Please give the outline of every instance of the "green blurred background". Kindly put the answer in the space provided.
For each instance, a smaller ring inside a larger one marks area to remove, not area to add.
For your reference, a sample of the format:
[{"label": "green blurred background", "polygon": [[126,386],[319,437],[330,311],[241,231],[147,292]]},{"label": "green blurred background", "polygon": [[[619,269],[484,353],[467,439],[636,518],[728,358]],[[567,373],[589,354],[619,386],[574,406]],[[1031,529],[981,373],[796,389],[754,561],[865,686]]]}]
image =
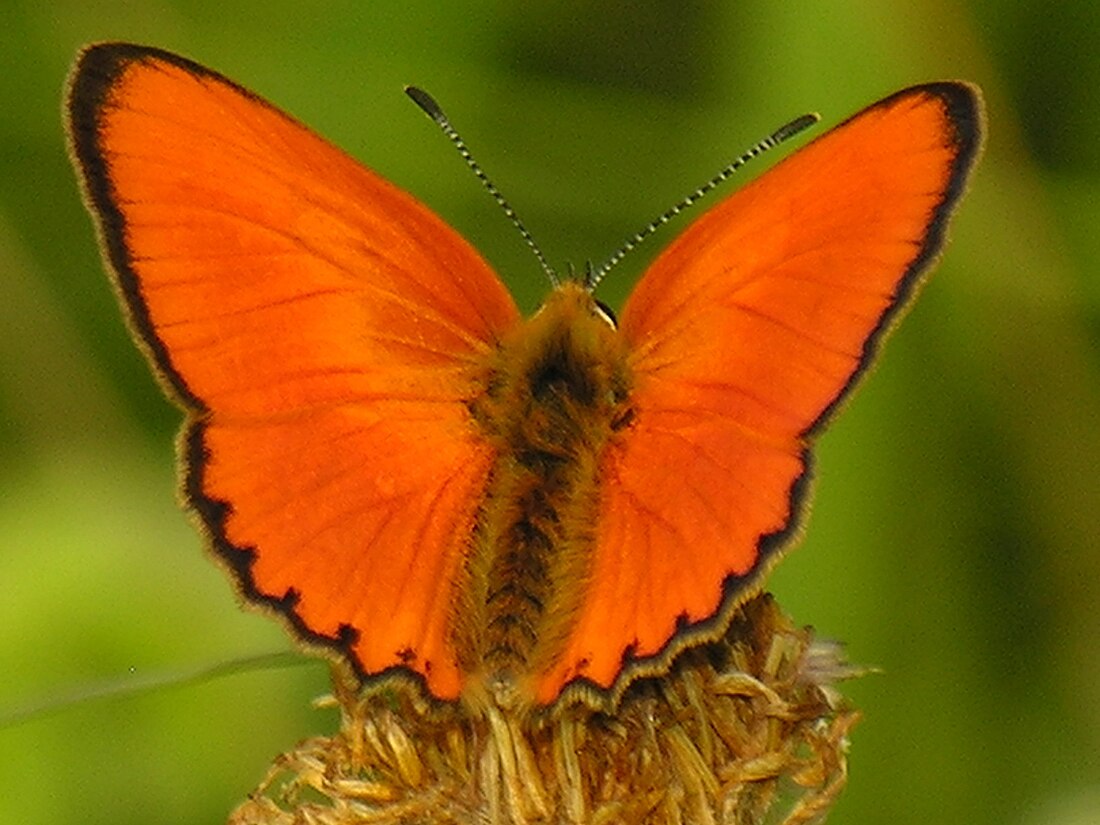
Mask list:
[{"label": "green blurred background", "polygon": [[[436,94],[556,265],[605,257],[628,235],[769,130],[804,110],[820,110],[827,126],[893,90],[922,80],[963,77],[984,87],[990,124],[986,153],[958,215],[944,263],[887,347],[881,365],[821,442],[817,494],[805,542],[779,568],[772,587],[795,618],[849,644],[851,658],[884,670],[845,688],[866,717],[853,733],[850,785],[829,821],[841,823],[1100,823],[1100,484],[1100,99],[1100,5],[1093,2],[718,2],[294,2],[9,2],[0,14],[0,711],[122,677],[136,680],[292,646],[274,621],[238,609],[232,590],[175,504],[172,437],[181,417],[162,397],[123,326],[66,158],[59,113],[63,80],[79,44],[123,38],[180,51],[262,93],[426,201],[482,249],[530,309],[545,286],[531,256],[443,139],[400,91],[415,82]],[[326,668],[313,663],[77,706],[0,731],[0,823],[217,823],[260,780],[272,756],[309,734],[332,730],[334,718],[308,705],[327,685]],[[673,236],[668,231],[616,271],[603,295],[616,304],[651,255]]]}]

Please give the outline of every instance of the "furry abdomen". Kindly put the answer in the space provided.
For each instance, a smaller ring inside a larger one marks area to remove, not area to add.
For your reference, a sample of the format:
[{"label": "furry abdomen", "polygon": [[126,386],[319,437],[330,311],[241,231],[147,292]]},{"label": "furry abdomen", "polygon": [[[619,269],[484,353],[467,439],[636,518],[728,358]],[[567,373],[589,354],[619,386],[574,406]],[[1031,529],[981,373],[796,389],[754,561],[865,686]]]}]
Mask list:
[{"label": "furry abdomen", "polygon": [[540,311],[499,347],[485,394],[471,405],[471,413],[498,452],[473,536],[469,561],[454,604],[452,629],[460,667],[474,685],[490,690],[500,701],[503,694],[528,696],[523,683],[546,668],[559,653],[585,596],[592,554],[599,493],[598,476],[600,457],[607,443],[629,421],[628,388],[625,347],[611,323],[582,286],[570,283],[555,291]]}]

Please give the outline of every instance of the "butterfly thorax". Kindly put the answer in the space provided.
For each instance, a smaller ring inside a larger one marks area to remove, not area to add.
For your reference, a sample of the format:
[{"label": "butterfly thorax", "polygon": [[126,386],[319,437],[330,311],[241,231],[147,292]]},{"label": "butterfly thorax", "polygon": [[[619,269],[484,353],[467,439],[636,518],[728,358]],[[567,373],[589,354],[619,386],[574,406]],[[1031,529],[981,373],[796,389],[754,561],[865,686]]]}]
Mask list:
[{"label": "butterfly thorax", "polygon": [[486,392],[470,405],[473,417],[498,452],[472,539],[473,547],[453,612],[452,633],[460,668],[474,684],[490,690],[500,702],[502,695],[529,695],[524,683],[548,668],[560,651],[581,604],[591,562],[598,503],[598,475],[601,456],[609,440],[630,421],[625,346],[616,330],[583,287],[570,283],[555,291],[540,311],[500,344],[489,371]]}]

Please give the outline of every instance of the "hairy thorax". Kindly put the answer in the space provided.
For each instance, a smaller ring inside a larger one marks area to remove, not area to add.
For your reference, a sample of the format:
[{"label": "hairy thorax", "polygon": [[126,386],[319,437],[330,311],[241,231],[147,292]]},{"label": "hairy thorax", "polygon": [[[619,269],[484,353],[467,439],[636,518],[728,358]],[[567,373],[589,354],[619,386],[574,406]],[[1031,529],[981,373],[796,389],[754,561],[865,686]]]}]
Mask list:
[{"label": "hairy thorax", "polygon": [[599,491],[598,478],[601,454],[613,435],[630,422],[625,346],[610,320],[582,286],[571,283],[555,291],[542,309],[498,348],[486,392],[471,405],[471,413],[498,453],[487,487],[452,616],[452,632],[461,670],[471,676],[471,690],[487,689],[497,703],[511,703],[531,694],[524,683],[548,668],[560,651],[585,595],[593,550]]}]

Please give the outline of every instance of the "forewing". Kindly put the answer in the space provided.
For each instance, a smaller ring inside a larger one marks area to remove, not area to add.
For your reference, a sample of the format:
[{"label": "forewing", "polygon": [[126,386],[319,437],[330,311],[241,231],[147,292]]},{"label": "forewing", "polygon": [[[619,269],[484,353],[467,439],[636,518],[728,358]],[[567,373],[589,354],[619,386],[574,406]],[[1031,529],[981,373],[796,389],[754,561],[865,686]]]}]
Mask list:
[{"label": "forewing", "polygon": [[446,636],[448,588],[462,559],[493,455],[474,430],[466,404],[483,389],[487,356],[518,315],[506,289],[472,248],[425,207],[258,97],[197,64],[155,49],[107,43],[84,51],[72,76],[69,105],[72,147],[120,294],[151,360],[187,410],[185,493],[248,597],[281,611],[304,638],[342,647],[366,675],[405,665],[423,676],[437,697],[457,696],[460,678]]},{"label": "forewing", "polygon": [[631,352],[633,421],[607,448],[601,465],[601,501],[591,582],[580,619],[560,668],[540,685],[544,696],[575,675],[607,688],[615,681],[627,657],[642,660],[627,676],[656,668],[686,643],[722,633],[731,610],[755,591],[769,563],[794,532],[808,477],[809,447],[816,432],[869,364],[881,339],[942,244],[948,216],[961,191],[980,144],[980,102],[976,88],[944,82],[911,88],[873,105],[804,148],[697,220],[652,264],[626,305],[620,326]]}]

